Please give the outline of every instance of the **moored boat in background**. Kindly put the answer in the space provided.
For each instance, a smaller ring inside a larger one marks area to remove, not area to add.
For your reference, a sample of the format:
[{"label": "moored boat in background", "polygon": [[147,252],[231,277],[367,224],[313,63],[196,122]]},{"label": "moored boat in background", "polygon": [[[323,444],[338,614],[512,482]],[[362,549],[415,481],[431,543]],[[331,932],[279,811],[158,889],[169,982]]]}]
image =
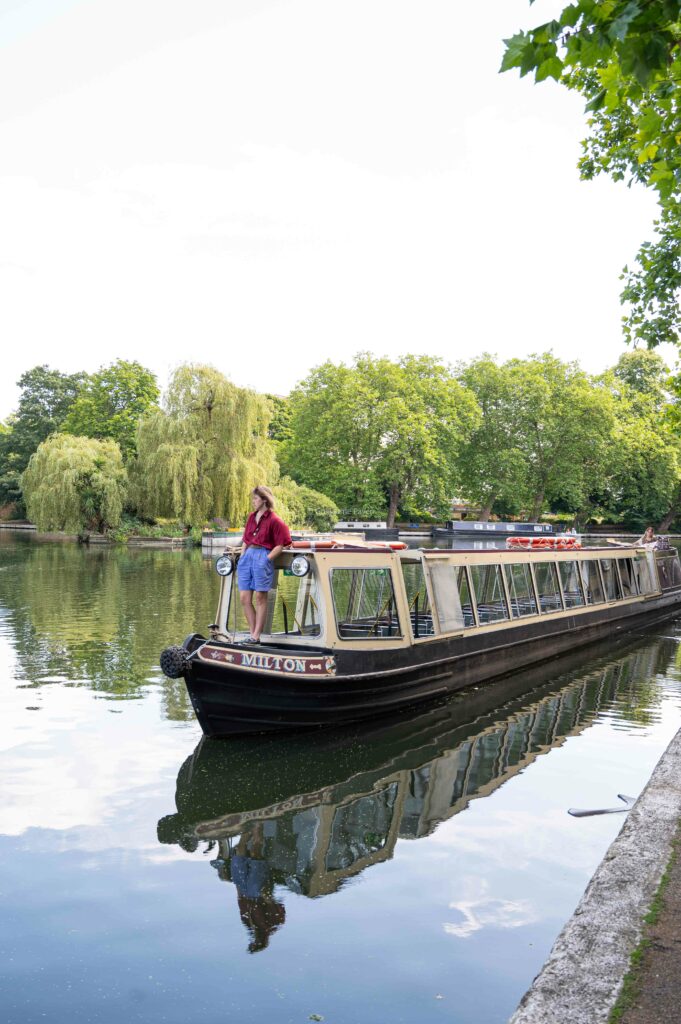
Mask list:
[{"label": "moored boat in background", "polygon": [[553,525],[546,523],[540,523],[500,521],[449,520],[442,526],[433,528],[433,536],[460,536],[467,535],[485,537],[530,536],[551,536],[554,532]]}]

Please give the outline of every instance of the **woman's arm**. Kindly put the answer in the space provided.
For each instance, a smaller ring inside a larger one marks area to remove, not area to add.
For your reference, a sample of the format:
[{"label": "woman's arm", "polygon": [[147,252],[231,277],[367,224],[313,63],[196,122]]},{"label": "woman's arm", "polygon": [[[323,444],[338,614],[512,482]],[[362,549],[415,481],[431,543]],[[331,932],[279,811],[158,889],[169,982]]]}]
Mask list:
[{"label": "woman's arm", "polygon": [[276,545],[270,552],[267,557],[269,561],[273,561],[283,550],[284,545]]}]

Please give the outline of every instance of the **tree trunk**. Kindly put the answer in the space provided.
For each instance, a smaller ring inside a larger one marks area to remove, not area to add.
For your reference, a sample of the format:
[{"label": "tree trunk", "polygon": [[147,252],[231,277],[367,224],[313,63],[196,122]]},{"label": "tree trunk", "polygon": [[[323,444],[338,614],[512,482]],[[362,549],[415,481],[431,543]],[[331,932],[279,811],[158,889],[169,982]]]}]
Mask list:
[{"label": "tree trunk", "polygon": [[670,508],[657,527],[657,533],[664,533],[668,531],[672,523],[681,510],[681,485],[679,485]]},{"label": "tree trunk", "polygon": [[484,522],[488,521],[491,513],[493,502],[493,500],[480,509],[479,517],[479,521]]},{"label": "tree trunk", "polygon": [[532,512],[529,518],[529,522],[536,523],[538,520],[541,513],[544,497],[544,492],[542,491],[535,495]]},{"label": "tree trunk", "polygon": [[394,525],[397,512],[397,508],[399,497],[399,489],[397,485],[391,485],[390,490],[390,498],[387,525],[388,528],[392,528]]}]

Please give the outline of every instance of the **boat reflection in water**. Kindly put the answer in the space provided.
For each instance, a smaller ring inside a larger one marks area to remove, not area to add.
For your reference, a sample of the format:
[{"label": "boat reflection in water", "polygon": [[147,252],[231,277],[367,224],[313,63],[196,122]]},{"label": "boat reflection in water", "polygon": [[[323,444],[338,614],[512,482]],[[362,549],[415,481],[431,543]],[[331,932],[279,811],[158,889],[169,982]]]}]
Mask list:
[{"label": "boat reflection in water", "polygon": [[538,757],[582,730],[604,710],[624,721],[648,721],[662,695],[654,680],[676,653],[676,642],[656,636],[629,648],[616,659],[574,654],[571,673],[551,678],[548,666],[453,697],[439,706],[371,726],[286,737],[237,738],[229,742],[203,739],[179,771],[176,796],[177,813],[162,818],[157,828],[160,842],[216,854],[211,862],[221,879],[235,884],[240,915],[249,932],[251,953],[267,947],[271,935],[285,922],[285,909],[276,887],[314,898],[328,895],[368,867],[392,858],[398,839],[417,839],[431,833],[438,824],[465,809],[471,799],[486,796]]}]

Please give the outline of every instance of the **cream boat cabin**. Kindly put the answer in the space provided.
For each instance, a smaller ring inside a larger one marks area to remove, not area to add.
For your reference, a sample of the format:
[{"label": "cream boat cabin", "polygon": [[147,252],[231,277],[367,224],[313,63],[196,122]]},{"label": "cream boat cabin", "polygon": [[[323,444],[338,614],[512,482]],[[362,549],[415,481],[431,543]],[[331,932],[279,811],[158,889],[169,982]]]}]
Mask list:
[{"label": "cream boat cabin", "polygon": [[681,568],[676,551],[633,548],[483,551],[459,550],[396,550],[402,545],[348,544],[317,546],[312,541],[305,549],[287,549],[279,556],[261,643],[249,643],[235,581],[234,554],[225,554],[216,564],[223,574],[217,617],[208,639],[196,633],[162,654],[162,669],[174,678],[183,675],[201,727],[208,736],[333,725],[384,713],[494,678],[556,656],[599,638],[624,635],[638,624],[675,613],[681,605]]}]

